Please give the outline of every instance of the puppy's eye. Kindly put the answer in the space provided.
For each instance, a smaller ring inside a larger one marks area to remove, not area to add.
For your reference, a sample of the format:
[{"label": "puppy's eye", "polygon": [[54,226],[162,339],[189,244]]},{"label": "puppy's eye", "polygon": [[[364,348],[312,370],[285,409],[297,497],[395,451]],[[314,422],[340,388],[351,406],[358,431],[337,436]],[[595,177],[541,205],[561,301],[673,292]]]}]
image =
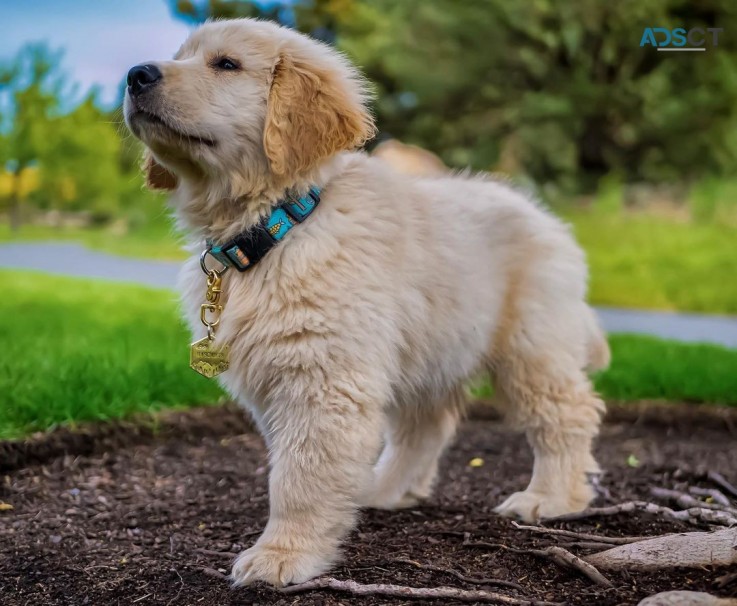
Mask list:
[{"label": "puppy's eye", "polygon": [[234,71],[240,69],[240,66],[237,61],[234,60],[227,57],[221,57],[216,59],[213,63],[213,67],[220,70],[229,71]]}]

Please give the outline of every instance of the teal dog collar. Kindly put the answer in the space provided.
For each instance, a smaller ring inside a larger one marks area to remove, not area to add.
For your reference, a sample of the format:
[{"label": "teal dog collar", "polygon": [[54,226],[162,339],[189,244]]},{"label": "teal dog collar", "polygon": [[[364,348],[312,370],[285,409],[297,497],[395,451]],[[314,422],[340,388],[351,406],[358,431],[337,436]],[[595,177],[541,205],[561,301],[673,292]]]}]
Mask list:
[{"label": "teal dog collar", "polygon": [[267,254],[272,248],[278,244],[295,225],[302,222],[313,212],[320,202],[321,189],[312,185],[307,194],[298,198],[289,196],[275,207],[271,214],[245,232],[238,235],[226,243],[219,245],[208,239],[206,251],[226,267],[232,267],[242,272],[251,268]]}]

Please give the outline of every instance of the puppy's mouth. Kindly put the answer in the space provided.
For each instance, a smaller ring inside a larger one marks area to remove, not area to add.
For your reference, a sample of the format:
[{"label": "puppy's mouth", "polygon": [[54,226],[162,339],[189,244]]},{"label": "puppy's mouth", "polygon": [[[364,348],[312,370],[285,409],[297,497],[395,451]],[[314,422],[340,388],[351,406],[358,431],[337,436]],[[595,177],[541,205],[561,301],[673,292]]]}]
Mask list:
[{"label": "puppy's mouth", "polygon": [[145,110],[137,109],[130,114],[129,119],[131,125],[138,123],[138,128],[143,122],[147,131],[153,130],[154,134],[158,131],[163,131],[168,138],[173,138],[190,143],[212,147],[216,146],[216,141],[208,137],[202,135],[187,132],[173,125],[167,120],[158,115]]}]

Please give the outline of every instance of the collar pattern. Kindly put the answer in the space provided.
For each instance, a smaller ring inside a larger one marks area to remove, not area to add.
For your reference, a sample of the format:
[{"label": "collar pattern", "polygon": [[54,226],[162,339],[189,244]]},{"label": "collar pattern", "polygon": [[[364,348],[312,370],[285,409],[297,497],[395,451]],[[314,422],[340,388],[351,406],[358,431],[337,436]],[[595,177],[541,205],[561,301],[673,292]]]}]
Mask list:
[{"label": "collar pattern", "polygon": [[258,223],[225,243],[217,244],[208,238],[206,252],[215,258],[226,267],[232,267],[241,272],[247,271],[262,259],[272,248],[276,246],[295,225],[302,222],[313,212],[320,202],[321,189],[312,185],[304,196],[289,196],[278,203],[269,216],[264,218]]}]

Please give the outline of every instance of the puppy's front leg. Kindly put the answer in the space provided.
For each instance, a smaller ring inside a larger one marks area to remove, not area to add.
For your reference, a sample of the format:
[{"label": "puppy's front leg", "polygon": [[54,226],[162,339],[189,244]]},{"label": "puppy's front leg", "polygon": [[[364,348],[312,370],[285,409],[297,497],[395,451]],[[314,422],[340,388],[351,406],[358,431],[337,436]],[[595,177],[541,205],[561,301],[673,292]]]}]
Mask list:
[{"label": "puppy's front leg", "polygon": [[232,577],[235,585],[243,585],[262,580],[277,586],[306,581],[326,571],[338,559],[340,541],[354,526],[357,504],[370,484],[373,466],[380,447],[380,406],[358,390],[344,385],[321,385],[294,400],[271,406],[266,417],[269,434],[271,471],[269,481],[270,503],[270,517],[264,532],[254,546],[239,555],[233,566]]}]

